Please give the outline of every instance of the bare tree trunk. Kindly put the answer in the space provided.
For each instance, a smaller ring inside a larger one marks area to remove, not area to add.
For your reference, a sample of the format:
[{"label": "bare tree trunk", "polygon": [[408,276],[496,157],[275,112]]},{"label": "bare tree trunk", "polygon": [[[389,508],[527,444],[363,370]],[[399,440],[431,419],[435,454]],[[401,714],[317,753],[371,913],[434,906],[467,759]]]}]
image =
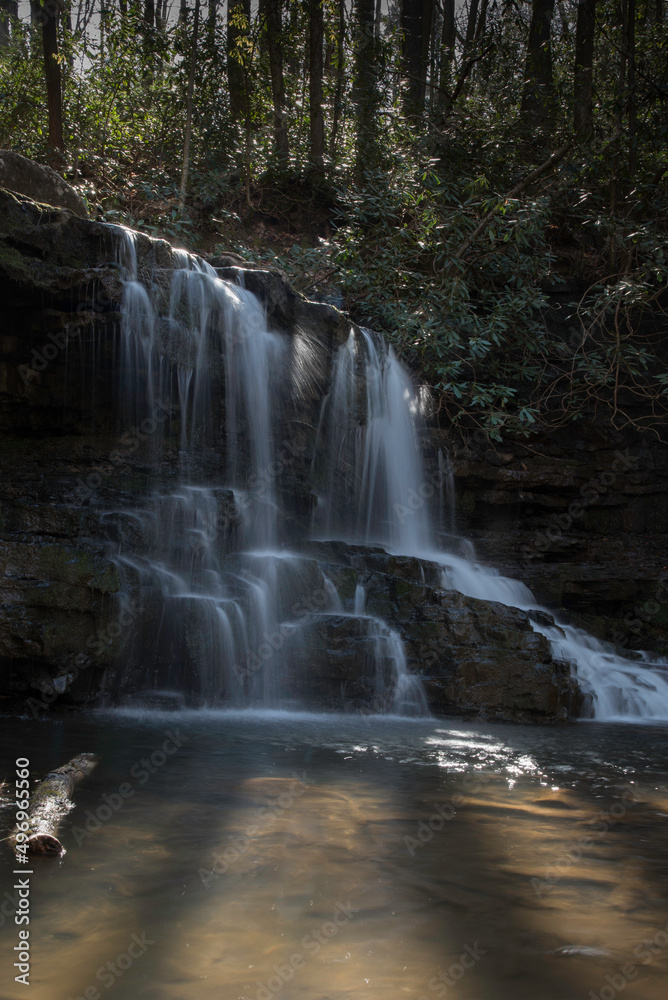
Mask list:
[{"label": "bare tree trunk", "polygon": [[374,34],[377,39],[380,38],[381,33],[382,13],[382,0],[376,0],[375,13]]},{"label": "bare tree trunk", "polygon": [[42,9],[42,32],[48,115],[48,142],[51,149],[51,157],[54,163],[61,163],[61,154],[65,149],[63,134],[62,91],[58,44],[58,9],[55,5],[45,4]]},{"label": "bare tree trunk", "polygon": [[421,102],[423,106],[425,102],[429,77],[430,55],[435,13],[435,5],[433,0],[423,0],[422,7],[422,27],[421,50],[420,71],[419,75],[421,83]]},{"label": "bare tree trunk", "polygon": [[324,152],[325,148],[323,98],[323,49],[324,23],[323,0],[309,0],[309,141],[310,145],[309,158],[311,167],[321,173],[324,169]]},{"label": "bare tree trunk", "polygon": [[18,0],[0,0],[0,48],[8,46],[13,31],[11,19],[18,19]]},{"label": "bare tree trunk", "polygon": [[209,0],[209,3],[207,19],[207,39],[210,50],[213,51],[215,44],[217,21],[218,0]]},{"label": "bare tree trunk", "polygon": [[356,111],[356,171],[358,179],[362,180],[377,167],[378,157],[377,128],[378,93],[377,84],[377,40],[375,30],[375,7],[374,0],[356,0],[354,7],[355,29],[355,59],[353,97]]},{"label": "bare tree trunk", "polygon": [[[615,136],[615,150],[612,158],[610,184],[610,214],[614,217],[617,210],[619,201],[624,197],[619,178],[619,167],[623,128],[623,121],[622,102],[626,84],[627,74],[627,57],[626,46],[628,34],[628,0],[621,0],[617,10],[617,14],[620,27],[621,44],[619,50],[618,81],[617,80],[618,94]],[[613,220],[609,242],[609,267],[611,274],[617,270],[618,262],[616,228]]]},{"label": "bare tree trunk", "polygon": [[475,29],[474,40],[476,44],[480,43],[484,34],[486,25],[488,8],[488,0],[482,0],[482,4],[480,10],[480,12]]},{"label": "bare tree trunk", "polygon": [[577,13],[574,76],[574,129],[577,136],[585,140],[591,137],[593,130],[593,65],[596,0],[579,0]]},{"label": "bare tree trunk", "polygon": [[455,8],[455,0],[444,0],[443,7],[443,19],[441,44],[440,81],[439,79],[440,102],[443,106],[451,84],[452,68],[455,53],[456,35]]},{"label": "bare tree trunk", "polygon": [[192,40],[190,71],[188,85],[186,107],[186,127],[184,141],[183,161],[179,203],[179,212],[184,212],[189,166],[189,161],[192,124],[192,112],[195,76],[197,60],[197,47],[199,24],[200,0],[195,0],[194,22]]},{"label": "bare tree trunk", "polygon": [[338,17],[336,59],[336,80],[333,107],[332,127],[330,137],[329,153],[331,158],[335,158],[336,147],[342,110],[345,72],[345,0],[338,0]]},{"label": "bare tree trunk", "polygon": [[247,34],[250,21],[250,0],[228,0],[227,49],[227,71],[230,102],[230,112],[233,120],[238,121],[247,117],[247,107],[246,78],[242,61],[244,57],[242,50],[243,40]]},{"label": "bare tree trunk", "polygon": [[415,116],[421,114],[424,105],[425,81],[422,76],[423,68],[423,39],[424,25],[423,14],[424,0],[402,0],[401,17],[402,41],[402,71],[406,81],[404,96],[404,111],[409,116]]},{"label": "bare tree trunk", "polygon": [[521,107],[521,117],[525,128],[538,130],[543,133],[549,133],[554,123],[556,107],[556,99],[553,76],[551,48],[551,25],[555,0],[533,0],[531,22],[525,64],[523,93]]},{"label": "bare tree trunk", "polygon": [[626,46],[628,54],[628,86],[627,109],[629,153],[628,168],[630,183],[634,181],[637,165],[637,130],[636,107],[636,89],[635,68],[636,52],[635,33],[636,5],[635,0],[628,0],[627,23],[627,35]]},{"label": "bare tree trunk", "polygon": [[154,0],[145,0],[144,7],[144,13],[143,18],[146,26],[151,28],[154,27],[155,21],[155,4]]},{"label": "bare tree trunk", "polygon": [[266,35],[270,69],[272,93],[274,150],[281,169],[287,168],[289,161],[289,141],[287,125],[285,118],[285,90],[282,51],[283,31],[282,19],[283,11],[283,0],[264,0],[264,11],[266,18]]},{"label": "bare tree trunk", "polygon": [[479,4],[479,0],[470,0],[465,39],[465,48],[470,48],[475,38]]}]

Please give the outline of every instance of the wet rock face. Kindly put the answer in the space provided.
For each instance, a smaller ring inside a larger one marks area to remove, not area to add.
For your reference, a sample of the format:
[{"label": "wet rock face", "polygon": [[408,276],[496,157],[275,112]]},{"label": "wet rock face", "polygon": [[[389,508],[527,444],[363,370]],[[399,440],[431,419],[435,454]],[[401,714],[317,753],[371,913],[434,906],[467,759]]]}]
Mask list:
[{"label": "wet rock face", "polygon": [[[150,431],[118,408],[120,277],[114,229],[0,190],[0,467],[0,698],[22,704],[30,696],[57,707],[85,703],[113,689],[123,636],[136,622],[132,595],[107,556],[119,524],[100,518],[100,513],[144,506],[156,475],[166,484],[177,480],[179,417],[168,408],[162,428],[177,444],[162,449],[158,465]],[[458,490],[457,532],[475,539],[481,558],[534,586],[539,600],[586,614],[583,624],[607,636],[638,602],[647,607],[665,567],[668,464],[664,449],[581,424],[577,433],[545,440],[532,455],[520,443],[500,453],[464,444],[443,431],[433,430],[433,453],[446,446],[452,455]],[[525,613],[443,591],[438,567],[412,558],[388,556],[382,549],[312,542],[299,547],[314,569],[304,577],[313,588],[321,566],[335,584],[350,615],[358,582],[367,589],[367,615],[384,617],[404,641],[409,669],[423,677],[434,712],[484,714],[491,718],[551,721],[578,713],[579,698],[567,668],[554,660]],[[244,284],[261,297],[273,324],[305,352],[312,375],[284,417],[273,480],[285,544],[296,548],[317,502],[312,480],[318,414],[328,383],[332,351],[348,337],[350,322],[332,307],[307,303],[276,275],[221,262],[221,276]],[[320,706],[374,709],[380,699],[367,626],[345,616],[313,617],[294,653],[294,673]],[[176,259],[167,242],[137,237],[138,275],[167,288]],[[642,646],[648,635],[665,644],[667,593],[657,606],[626,645]],[[237,516],[230,498],[221,497],[221,523],[234,528]],[[588,485],[585,502],[567,526],[563,516]],[[592,478],[608,471],[607,486],[592,492]],[[634,459],[614,468],[618,450]],[[185,636],[183,656],[194,637]]]},{"label": "wet rock face", "polygon": [[25,195],[37,202],[69,210],[83,218],[88,218],[88,212],[85,204],[74,188],[50,167],[41,165],[13,151],[0,150],[0,187]]},{"label": "wet rock face", "polygon": [[599,637],[629,649],[644,648],[668,653],[668,448],[655,438],[630,429],[616,430],[608,419],[602,417],[532,440],[529,448],[521,442],[508,442],[494,450],[474,440],[464,443],[441,431],[435,436],[451,453],[457,491],[457,507],[454,532],[474,540],[478,556],[505,574],[528,583],[540,603],[567,611],[575,622]]},{"label": "wet rock face", "polygon": [[[0,698],[22,710],[30,696],[45,707],[84,703],[117,688],[112,664],[118,664],[124,635],[137,626],[132,590],[117,578],[108,550],[120,544],[119,521],[101,518],[101,512],[145,507],[156,475],[168,483],[177,480],[179,464],[179,418],[169,405],[157,415],[160,433],[175,443],[160,449],[161,461],[156,461],[155,431],[120,406],[117,393],[121,347],[119,324],[122,289],[118,234],[113,228],[34,201],[21,194],[0,189],[0,292],[3,304],[0,341],[0,543],[3,547],[0,565]],[[311,306],[275,274],[231,266],[220,275],[257,293],[276,328],[291,338],[298,334],[311,375],[302,395],[285,415],[272,484],[281,500],[281,528],[286,538],[301,533],[316,500],[309,479],[321,400],[326,391],[330,353],[349,335],[349,322],[331,306]],[[168,243],[138,234],[136,244],[138,277],[168,291],[172,272],[180,263]],[[239,517],[229,497],[221,497],[221,509],[214,530],[234,529]],[[213,447],[208,473],[214,486],[221,456]],[[125,518],[123,543],[137,544],[131,518]],[[220,422],[223,402],[221,393],[213,422]],[[183,656],[194,637],[184,637]]]},{"label": "wet rock face", "polygon": [[[555,722],[578,716],[583,699],[569,666],[553,658],[548,641],[532,628],[529,613],[500,604],[478,600],[442,588],[440,581],[441,566],[423,560],[389,555],[381,549],[335,542],[306,543],[302,549],[313,556],[339,592],[346,612],[353,613],[355,589],[360,582],[366,589],[365,614],[382,618],[403,640],[409,670],[423,680],[431,710],[438,714],[461,715],[506,721]],[[333,615],[320,616],[306,628],[303,643],[295,643],[294,665],[301,685],[314,704],[341,709],[353,705],[364,710],[387,706],[388,681],[375,688],[372,634],[364,618]]]}]

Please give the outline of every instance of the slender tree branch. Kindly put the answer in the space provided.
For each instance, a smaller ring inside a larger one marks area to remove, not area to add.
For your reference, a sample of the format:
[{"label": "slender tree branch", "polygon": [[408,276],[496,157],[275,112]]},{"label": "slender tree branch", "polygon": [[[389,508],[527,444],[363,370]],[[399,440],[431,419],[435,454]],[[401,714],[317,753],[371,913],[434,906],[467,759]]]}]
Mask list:
[{"label": "slender tree branch", "polygon": [[564,158],[574,145],[574,140],[569,140],[537,168],[516,185],[500,200],[498,204],[485,215],[474,231],[464,242],[455,256],[460,259],[477,238],[485,229],[496,213],[499,205],[515,198]]}]

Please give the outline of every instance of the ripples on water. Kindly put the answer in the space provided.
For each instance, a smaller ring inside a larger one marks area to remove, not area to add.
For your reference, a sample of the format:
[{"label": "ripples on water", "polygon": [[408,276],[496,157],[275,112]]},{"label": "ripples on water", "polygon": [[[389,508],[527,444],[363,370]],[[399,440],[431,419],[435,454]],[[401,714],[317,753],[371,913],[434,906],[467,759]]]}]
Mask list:
[{"label": "ripples on water", "polygon": [[[463,1000],[567,1000],[620,994],[642,1000],[664,999],[668,980],[668,761],[665,728],[582,725],[551,729],[447,721],[254,713],[147,713],[124,710],[45,722],[3,719],[4,775],[9,778],[14,755],[28,753],[36,775],[84,749],[101,753],[101,764],[77,794],[77,806],[63,830],[67,853],[61,861],[36,860],[32,882],[31,987],[14,984],[10,954],[18,929],[7,921],[0,931],[4,956],[0,997],[54,1000],[81,997],[89,987],[120,1000],[339,1000],[457,997]],[[147,949],[124,971],[133,934]],[[2,856],[4,886],[12,886],[11,854]],[[169,755],[160,750],[169,732],[182,745]],[[97,812],[102,820],[91,834],[79,833]],[[111,811],[121,784],[133,792]]]}]

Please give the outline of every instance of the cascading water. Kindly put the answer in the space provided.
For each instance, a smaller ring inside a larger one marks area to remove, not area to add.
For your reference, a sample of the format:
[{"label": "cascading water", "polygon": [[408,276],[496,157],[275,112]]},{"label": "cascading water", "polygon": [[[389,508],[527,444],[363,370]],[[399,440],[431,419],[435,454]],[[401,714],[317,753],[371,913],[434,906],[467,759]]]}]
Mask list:
[{"label": "cascading water", "polygon": [[[279,510],[272,472],[278,466],[276,442],[285,413],[309,376],[308,346],[268,329],[264,312],[254,294],[217,278],[215,270],[195,256],[177,250],[175,270],[144,283],[138,279],[135,233],[122,229],[118,259],[124,274],[120,397],[124,404],[123,417],[147,430],[157,479],[146,507],[132,511],[110,511],[102,518],[117,546],[115,560],[142,608],[138,623],[127,639],[126,656],[132,672],[131,688],[153,692],[185,689],[198,703],[273,706],[294,704],[299,694],[287,673],[288,661],[299,649],[305,624],[319,614],[346,614],[333,582],[309,560],[289,552],[279,541]],[[374,702],[382,710],[410,714],[428,714],[419,679],[410,677],[400,638],[386,624],[361,614],[373,645],[376,686],[384,694]],[[376,462],[387,476],[394,466],[383,452],[382,434],[375,428],[376,442],[363,464]],[[177,450],[178,484],[161,480],[162,458]],[[324,594],[322,603],[305,616],[297,613],[315,592]],[[368,519],[379,500],[377,487],[370,481]],[[223,404],[211,392],[214,379],[225,384]],[[395,395],[408,387],[405,377],[397,369]],[[384,386],[369,386],[381,398]]]},{"label": "cascading water", "polygon": [[[660,659],[653,660],[645,653],[638,652],[633,659],[620,655],[613,645],[599,640],[582,630],[555,620],[555,626],[543,624],[537,616],[531,620],[533,628],[549,640],[555,657],[574,665],[581,688],[591,697],[594,718],[601,720],[668,720],[668,662]],[[498,602],[527,611],[549,612],[538,604],[529,589],[521,582],[501,576],[490,569],[465,559],[440,555],[439,561],[448,563],[443,572],[443,584],[471,597]]]},{"label": "cascading water", "polygon": [[[420,450],[421,399],[392,350],[364,330],[361,339],[352,334],[336,360],[331,396],[327,403],[330,430],[323,432],[329,458],[329,502],[319,526],[324,535],[340,528],[335,514],[342,509],[356,509],[355,536],[364,542],[379,542],[395,552],[443,564],[442,585],[467,596],[539,613],[532,620],[533,628],[549,640],[554,657],[572,664],[582,690],[590,696],[593,716],[598,720],[668,720],[668,662],[638,652],[627,658],[609,645],[568,624],[544,625],[539,619],[549,611],[540,607],[528,587],[476,562],[472,544],[452,537],[451,548],[458,548],[463,555],[437,548],[430,512],[436,492],[424,476]],[[446,497],[452,502],[454,483],[449,459],[439,456],[446,481]],[[447,516],[443,517],[446,539],[454,528],[454,511],[449,502]],[[346,476],[337,483],[337,464],[344,466]]]},{"label": "cascading water", "polygon": [[[110,512],[105,517],[118,544],[117,562],[133,580],[146,612],[129,640],[130,657],[146,689],[187,689],[204,703],[291,704],[298,695],[287,662],[303,638],[304,618],[294,612],[301,602],[312,611],[306,618],[354,618],[371,645],[378,690],[387,709],[407,714],[425,714],[427,703],[418,678],[410,676],[400,636],[380,619],[366,613],[366,588],[359,580],[349,611],[345,611],[334,584],[314,563],[286,550],[279,524],[281,514],[272,476],[281,421],[308,376],[308,345],[297,336],[290,348],[287,338],[268,329],[263,309],[254,294],[217,278],[215,270],[196,257],[179,251],[170,280],[139,281],[133,234],[123,230],[118,259],[125,272],[120,395],[126,419],[145,426],[147,409],[156,469],[169,449],[178,450],[179,484],[161,482],[159,470],[150,504],[134,512]],[[447,489],[439,495],[424,477],[421,453],[425,435],[425,400],[384,340],[368,331],[352,331],[334,359],[330,388],[321,409],[313,474],[324,484],[314,522],[316,536],[383,546],[389,551],[441,563],[443,586],[473,597],[534,611],[540,610],[528,588],[476,563],[472,546],[454,537],[453,477],[448,455],[439,458]],[[572,663],[597,719],[668,719],[668,664],[622,656],[611,647],[566,624],[544,625],[538,614],[532,626],[550,641],[554,656]],[[432,512],[438,509],[448,552],[436,546]],[[225,384],[224,405],[212,391],[214,379]],[[309,604],[308,594],[321,591],[325,607]],[[393,676],[393,694],[387,698],[386,683]],[[183,663],[189,663],[194,676],[184,676]]]}]

